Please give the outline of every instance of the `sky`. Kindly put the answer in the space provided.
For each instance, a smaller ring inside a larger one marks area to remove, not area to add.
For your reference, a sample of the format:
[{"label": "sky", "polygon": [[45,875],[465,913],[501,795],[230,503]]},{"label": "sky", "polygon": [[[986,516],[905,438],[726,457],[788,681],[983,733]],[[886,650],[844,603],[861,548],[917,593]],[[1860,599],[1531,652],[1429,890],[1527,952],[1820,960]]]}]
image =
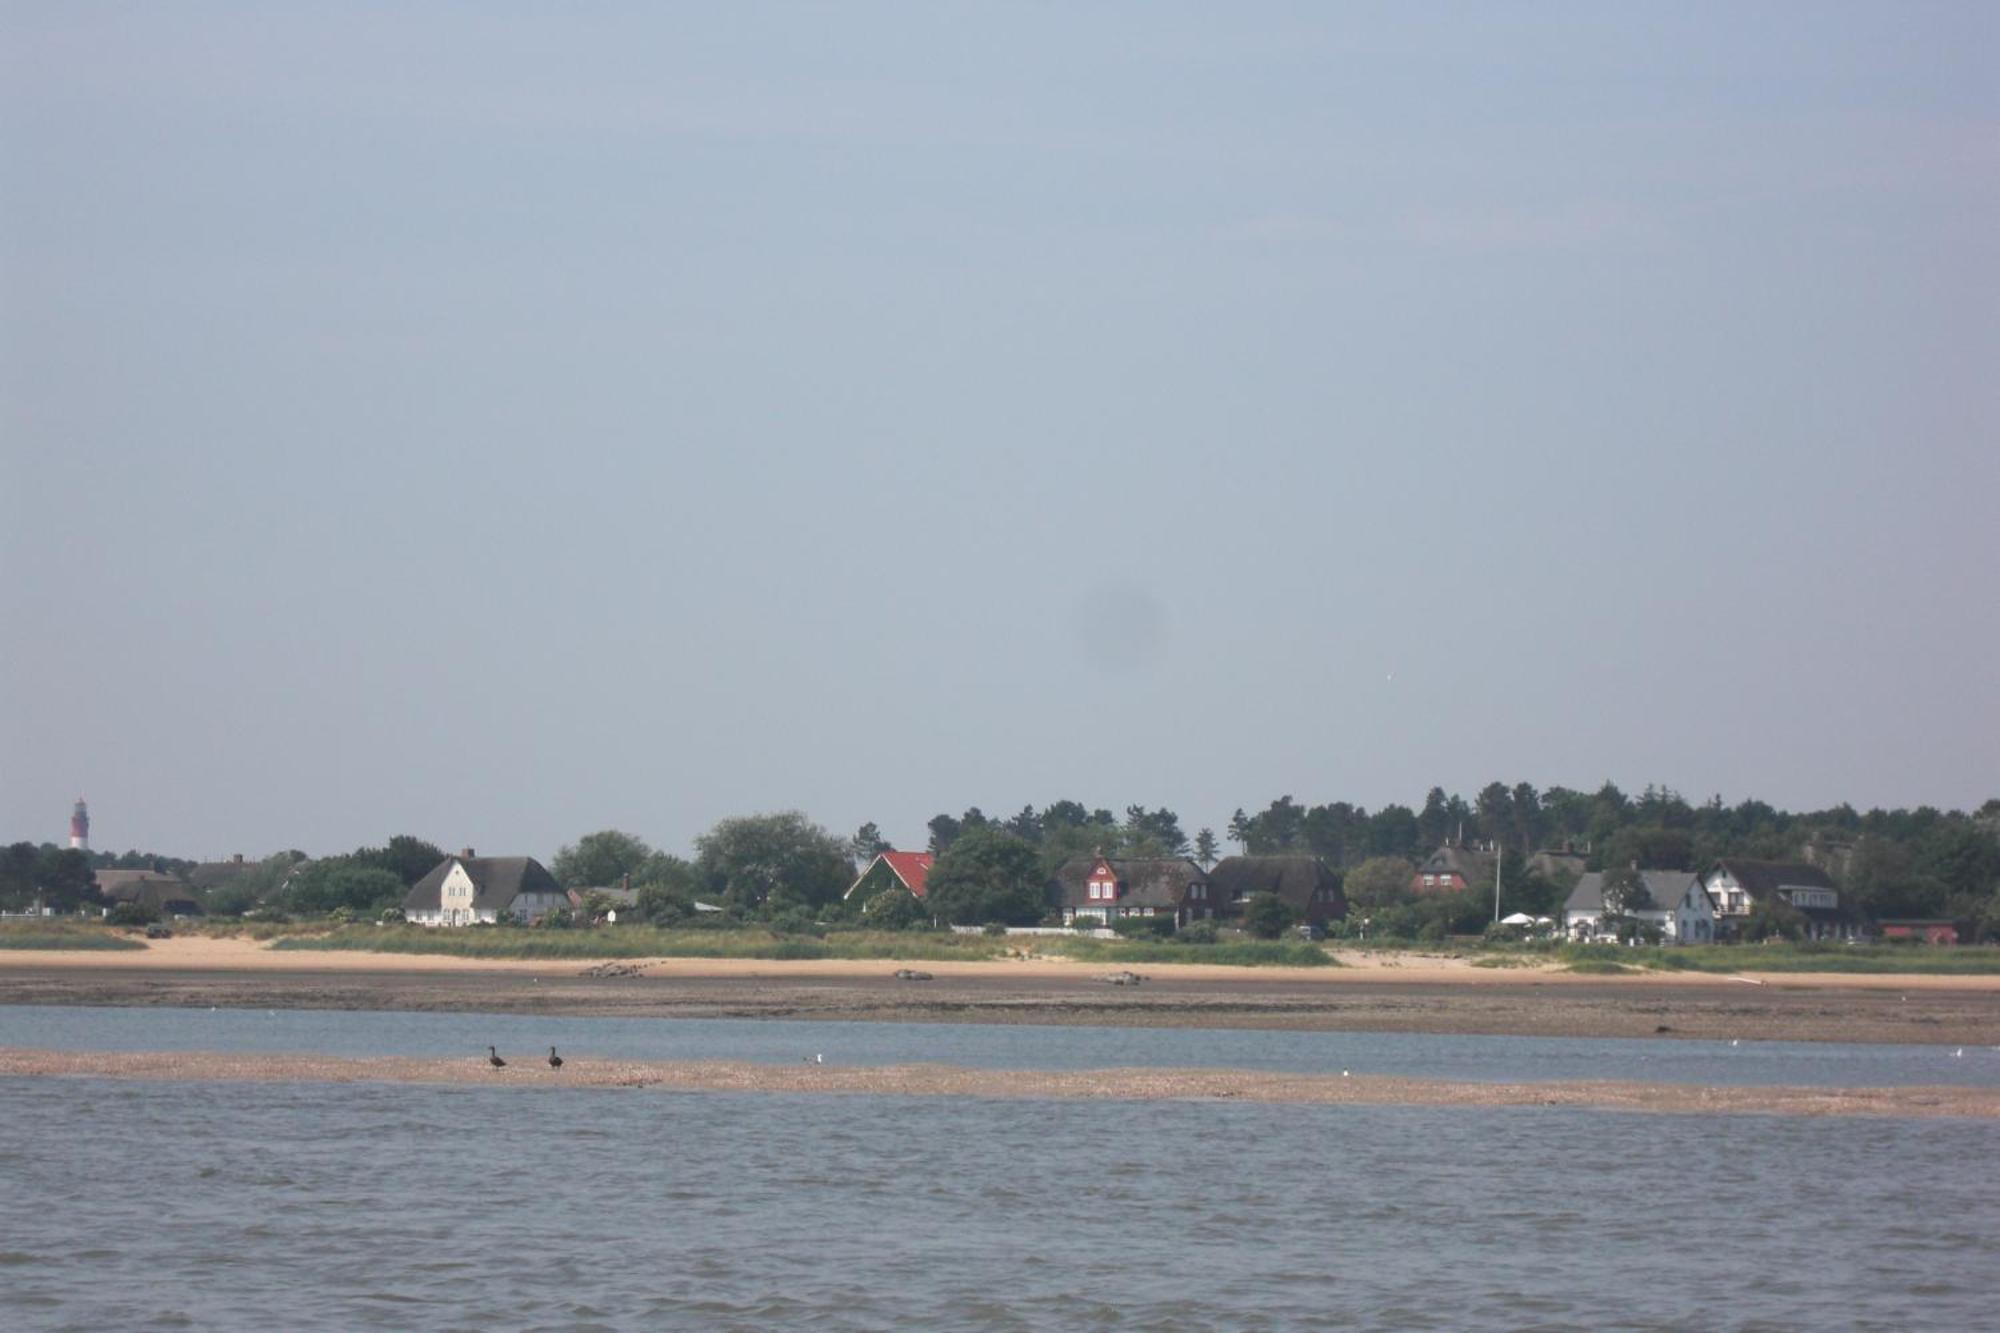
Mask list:
[{"label": "sky", "polygon": [[1052,802],[1172,807],[1190,831],[1281,796],[1375,806],[1504,781],[1824,805],[1974,807],[2000,792],[2000,8],[1975,4],[299,5],[3,3],[0,49],[0,840],[62,840],[73,798],[90,798],[94,846],[192,856],[339,851],[395,835],[542,857],[587,831],[617,826],[679,853],[719,817],[796,807],[843,835],[865,820],[912,847],[932,814]]}]

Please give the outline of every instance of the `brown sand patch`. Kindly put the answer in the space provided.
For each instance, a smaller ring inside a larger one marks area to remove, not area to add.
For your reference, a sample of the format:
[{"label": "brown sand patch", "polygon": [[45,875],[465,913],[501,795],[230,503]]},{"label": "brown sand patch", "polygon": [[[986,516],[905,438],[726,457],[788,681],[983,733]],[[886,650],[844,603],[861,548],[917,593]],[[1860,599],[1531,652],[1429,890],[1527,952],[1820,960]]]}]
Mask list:
[{"label": "brown sand patch", "polygon": [[716,1061],[641,1062],[570,1059],[560,1071],[529,1057],[494,1070],[483,1059],[347,1058],[196,1053],[83,1053],[0,1048],[0,1077],[79,1077],[181,1081],[375,1083],[496,1087],[529,1091],[573,1087],[650,1089],[667,1091],[1103,1100],[1236,1100],[1259,1103],[1497,1107],[1566,1106],[1658,1113],[1752,1113],[1793,1115],[2000,1118],[2000,1090],[1947,1087],[1869,1088],[1720,1087],[1605,1081],[1482,1083],[1370,1076],[1300,1075],[1201,1069],[1111,1069],[1084,1071],[985,1070],[935,1065],[848,1067],[801,1063],[795,1066]]}]

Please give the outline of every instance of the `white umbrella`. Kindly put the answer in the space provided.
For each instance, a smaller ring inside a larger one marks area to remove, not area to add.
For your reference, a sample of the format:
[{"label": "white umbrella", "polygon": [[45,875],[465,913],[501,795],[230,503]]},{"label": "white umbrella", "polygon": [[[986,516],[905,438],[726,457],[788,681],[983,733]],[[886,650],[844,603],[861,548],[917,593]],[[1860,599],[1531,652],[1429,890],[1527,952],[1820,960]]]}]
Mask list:
[{"label": "white umbrella", "polygon": [[1535,924],[1535,918],[1525,913],[1517,912],[1501,919],[1501,924],[1515,926]]}]

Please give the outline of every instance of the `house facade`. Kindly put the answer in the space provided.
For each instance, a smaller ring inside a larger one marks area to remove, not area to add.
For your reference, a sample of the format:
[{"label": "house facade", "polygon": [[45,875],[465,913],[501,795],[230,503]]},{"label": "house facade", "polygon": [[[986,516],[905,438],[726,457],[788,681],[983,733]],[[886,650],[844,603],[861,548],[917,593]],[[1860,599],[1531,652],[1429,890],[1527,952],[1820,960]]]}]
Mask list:
[{"label": "house facade", "polygon": [[[1650,899],[1650,906],[1632,909],[1625,915],[1659,930],[1665,942],[1679,944],[1706,943],[1716,939],[1716,919],[1712,900],[1697,875],[1683,871],[1643,870],[1639,872]],[[1606,925],[1607,912],[1603,897],[1604,873],[1588,872],[1579,879],[1566,900],[1562,915],[1563,931],[1574,940],[1594,940],[1616,933]]]},{"label": "house facade", "polygon": [[1432,852],[1417,869],[1412,878],[1411,891],[1416,894],[1431,894],[1457,892],[1472,888],[1490,891],[1494,883],[1495,861],[1490,854],[1455,843],[1449,843]]},{"label": "house facade", "polygon": [[1804,918],[1805,937],[1816,940],[1848,940],[1860,938],[1859,923],[1841,907],[1839,892],[1825,870],[1808,864],[1731,858],[1716,862],[1700,879],[1713,905],[1719,938],[1733,938],[1740,934],[1756,903],[1777,902],[1790,906]]},{"label": "house facade", "polygon": [[524,924],[533,923],[551,911],[570,907],[569,897],[540,863],[531,857],[479,857],[470,848],[439,863],[412,887],[402,904],[406,921],[427,926],[461,926],[498,923],[502,919]]},{"label": "house facade", "polygon": [[164,917],[199,916],[202,912],[197,893],[186,881],[178,876],[150,869],[100,869],[95,872],[94,881],[99,894],[114,904],[136,904]]},{"label": "house facade", "polygon": [[1239,915],[1247,901],[1259,893],[1271,893],[1292,908],[1301,920],[1317,925],[1345,918],[1348,908],[1340,876],[1317,857],[1308,855],[1229,856],[1216,864],[1208,873],[1211,900],[1217,916]]},{"label": "house facade", "polygon": [[843,894],[843,901],[865,901],[888,889],[901,889],[920,901],[925,898],[928,873],[936,861],[934,855],[928,852],[887,851],[878,854]]},{"label": "house facade", "polygon": [[1212,919],[1216,913],[1208,875],[1188,858],[1111,859],[1101,856],[1073,858],[1058,868],[1051,889],[1065,924],[1094,919],[1107,927],[1120,918],[1171,916],[1177,929],[1196,920]]}]

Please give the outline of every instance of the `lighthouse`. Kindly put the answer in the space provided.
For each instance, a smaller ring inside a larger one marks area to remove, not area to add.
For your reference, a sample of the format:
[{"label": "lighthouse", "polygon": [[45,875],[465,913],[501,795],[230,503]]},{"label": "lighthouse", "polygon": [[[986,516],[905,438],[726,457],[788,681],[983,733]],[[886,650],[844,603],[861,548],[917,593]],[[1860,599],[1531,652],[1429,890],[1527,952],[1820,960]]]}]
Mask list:
[{"label": "lighthouse", "polygon": [[69,848],[88,851],[89,816],[85,800],[80,795],[75,803],[70,823]]}]

